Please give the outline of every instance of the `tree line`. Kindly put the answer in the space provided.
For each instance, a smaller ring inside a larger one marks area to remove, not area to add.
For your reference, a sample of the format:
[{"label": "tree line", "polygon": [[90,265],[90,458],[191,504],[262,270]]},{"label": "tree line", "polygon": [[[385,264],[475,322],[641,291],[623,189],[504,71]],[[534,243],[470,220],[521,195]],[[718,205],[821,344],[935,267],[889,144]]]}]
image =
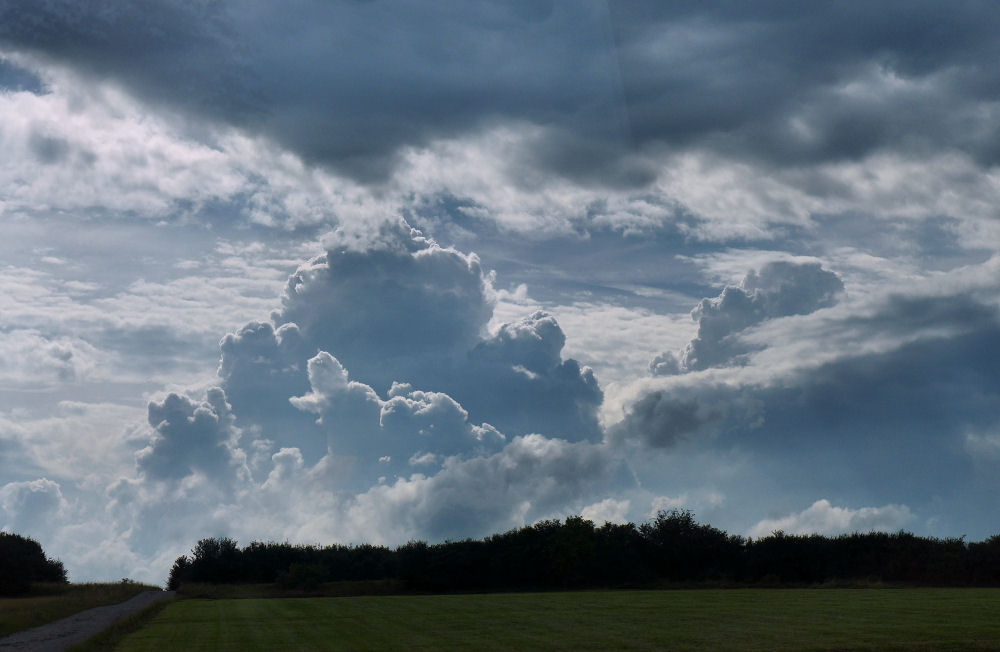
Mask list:
[{"label": "tree line", "polygon": [[799,585],[839,582],[889,583],[946,586],[1000,586],[1000,534],[973,544],[959,538],[939,539],[905,533],[868,532],[829,537],[818,535],[789,535],[779,531],[758,539],[744,538],[695,521],[691,511],[672,509],[641,525],[606,523],[600,527],[579,516],[541,522],[492,536],[433,544],[415,540],[393,549],[382,546],[318,546],[256,541],[242,548],[231,538],[202,538],[190,553],[177,558],[169,574],[168,587],[175,589],[185,583],[275,583],[287,588],[310,589],[326,582],[369,580],[400,580],[410,591],[527,590],[662,586],[668,583],[772,584]]},{"label": "tree line", "polygon": [[0,595],[20,595],[28,592],[33,583],[67,583],[67,575],[63,564],[59,561],[48,558],[39,543],[33,539],[12,533],[0,532]]}]

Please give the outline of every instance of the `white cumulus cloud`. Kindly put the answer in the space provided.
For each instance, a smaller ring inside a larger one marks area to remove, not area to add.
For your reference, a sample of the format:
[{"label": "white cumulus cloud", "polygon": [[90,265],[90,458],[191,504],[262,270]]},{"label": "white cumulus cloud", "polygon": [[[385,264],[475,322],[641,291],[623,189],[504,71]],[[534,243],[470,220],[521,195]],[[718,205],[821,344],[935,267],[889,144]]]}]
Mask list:
[{"label": "white cumulus cloud", "polygon": [[753,537],[767,536],[775,531],[782,531],[788,534],[820,534],[830,536],[859,532],[863,533],[871,531],[898,531],[913,521],[914,516],[908,506],[892,504],[879,507],[864,507],[856,509],[834,506],[826,499],[820,499],[804,510],[781,518],[763,520],[752,527],[747,533]]}]

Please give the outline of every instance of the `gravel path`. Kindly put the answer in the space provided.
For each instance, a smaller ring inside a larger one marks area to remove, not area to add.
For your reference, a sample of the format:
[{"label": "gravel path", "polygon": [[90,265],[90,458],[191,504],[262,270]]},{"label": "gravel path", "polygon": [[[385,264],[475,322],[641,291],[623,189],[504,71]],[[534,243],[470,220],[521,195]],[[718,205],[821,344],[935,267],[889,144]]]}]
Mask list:
[{"label": "gravel path", "polygon": [[92,608],[54,622],[31,629],[15,633],[0,639],[0,651],[15,650],[37,652],[60,652],[80,643],[108,628],[111,624],[140,610],[154,602],[174,595],[174,591],[146,591],[122,603],[106,606]]}]

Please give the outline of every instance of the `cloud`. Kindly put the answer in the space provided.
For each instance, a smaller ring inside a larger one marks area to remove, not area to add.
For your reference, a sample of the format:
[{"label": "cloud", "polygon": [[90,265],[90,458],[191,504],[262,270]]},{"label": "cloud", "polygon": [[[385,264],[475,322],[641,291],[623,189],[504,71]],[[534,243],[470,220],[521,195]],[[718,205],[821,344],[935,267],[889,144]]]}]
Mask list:
[{"label": "cloud", "polygon": [[[782,165],[861,157],[888,144],[913,150],[962,148],[986,159],[994,155],[995,141],[976,142],[958,126],[991,100],[974,89],[996,76],[980,64],[995,53],[995,42],[988,36],[999,18],[996,13],[983,13],[974,2],[947,9],[924,2],[916,13],[911,4],[893,2],[880,6],[734,6],[730,3],[664,7],[648,1],[613,6],[614,25],[632,134],[640,142],[656,141],[677,144],[712,142]],[[945,24],[952,37],[934,38]],[[668,102],[681,95],[686,102]]]},{"label": "cloud", "polygon": [[[300,87],[307,68],[322,76],[343,58],[324,56],[320,68],[288,60],[287,39],[271,44],[274,28],[269,8],[248,3],[240,13],[216,8],[209,23],[258,46],[207,43],[230,38],[189,24],[199,12],[167,2],[156,4],[140,27],[125,25],[136,16],[110,6],[103,22],[57,2],[47,10],[10,6],[5,15],[16,15],[0,39],[11,60],[47,81],[44,95],[25,90],[0,96],[7,156],[0,167],[0,179],[9,190],[0,208],[6,213],[35,215],[77,210],[93,217],[230,225],[235,222],[287,229],[378,222],[401,215],[439,237],[464,229],[567,236],[610,230],[617,233],[673,233],[710,243],[784,238],[790,226],[809,229],[816,217],[863,214],[918,219],[959,218],[963,241],[971,245],[996,240],[997,174],[964,146],[924,152],[915,160],[906,145],[914,140],[905,132],[855,157],[759,164],[752,144],[711,133],[678,143],[669,133],[637,140],[628,136],[615,56],[630,49],[624,42],[612,48],[604,3],[559,9],[547,30],[586,24],[571,70],[550,71],[562,82],[587,73],[603,96],[593,111],[552,96],[563,109],[537,112],[470,102],[455,110],[470,112],[468,122],[429,126],[448,114],[449,107],[412,107],[413,95],[400,96],[390,109],[393,130],[383,126],[377,114],[330,111],[346,88],[365,94],[352,83]],[[132,55],[117,56],[113,40],[94,39],[94,34],[122,30],[124,42],[155,26],[156,41],[171,33],[166,50],[149,51],[143,66],[125,73]],[[203,48],[211,71],[185,71],[190,94],[162,92],[177,87],[178,62]],[[464,5],[455,11],[469,20],[471,50],[476,48],[480,6]],[[244,109],[215,96],[229,85],[235,99],[243,82],[250,90]],[[991,111],[977,106],[965,120],[991,133]],[[254,111],[274,91],[274,111],[291,110],[294,120]],[[60,33],[69,45],[79,30],[86,45],[70,56],[55,39]],[[354,11],[351,4],[307,5],[318,14]],[[247,67],[231,71],[227,52],[235,46]],[[317,102],[316,87],[335,87],[339,97]],[[261,69],[273,55],[294,72]],[[299,99],[284,103],[286,84],[301,90]],[[665,96],[656,114],[670,113],[678,104]],[[596,68],[582,71],[579,56],[595,60]],[[352,140],[333,137],[343,121]],[[396,133],[393,129],[410,121],[423,126]],[[554,81],[542,93],[567,90]],[[363,24],[376,16],[359,14],[353,18]],[[306,32],[321,23],[302,19]],[[152,82],[161,74],[172,78],[166,83]],[[289,28],[299,19],[285,13]],[[321,38],[316,48],[335,47]]]},{"label": "cloud", "polygon": [[595,302],[582,302],[577,304],[547,308],[546,312],[557,319],[567,338],[564,354],[578,360],[584,365],[592,367],[605,390],[612,384],[623,384],[648,373],[649,361],[668,344],[681,348],[690,340],[695,328],[687,314],[662,314],[646,308]]},{"label": "cloud", "polygon": [[86,13],[69,1],[27,7],[11,2],[0,8],[0,40],[6,47],[74,67],[83,75],[110,77],[146,101],[209,120],[251,129],[304,156],[361,179],[384,179],[404,150],[474,131],[491,122],[524,122],[549,127],[522,162],[551,174],[637,186],[648,183],[651,177],[631,161],[633,150],[700,147],[789,167],[828,161],[856,160],[889,147],[919,153],[934,149],[965,152],[987,165],[996,160],[995,115],[989,109],[992,97],[978,90],[995,85],[997,72],[981,64],[997,54],[992,37],[1000,17],[972,2],[950,7],[890,3],[886,6],[733,7],[726,3],[669,8],[646,2],[607,6],[600,2],[546,5],[542,11],[524,10],[528,3],[443,3],[419,12],[377,3],[301,3],[293,15],[254,1],[235,7],[156,1]]},{"label": "cloud", "polygon": [[69,496],[75,486],[98,487],[107,477],[130,469],[134,463],[134,455],[127,442],[143,412],[135,405],[61,400],[51,406],[49,393],[35,390],[19,393],[11,387],[10,392],[19,398],[20,407],[0,413],[0,447],[3,451],[3,476],[9,480],[31,480],[38,477],[46,477],[58,482]]},{"label": "cloud", "polygon": [[356,242],[343,230],[338,230],[330,242],[328,252],[300,268],[289,281],[282,299],[283,309],[273,318],[277,324],[295,323],[307,341],[322,350],[332,353],[361,381],[385,391],[394,380],[427,386],[427,378],[439,366],[452,367],[480,340],[492,311],[492,301],[478,257],[438,246],[402,222],[384,224],[371,242]]},{"label": "cloud", "polygon": [[[385,429],[406,432],[424,447],[444,456],[455,455],[473,450],[482,453],[503,442],[505,438],[497,429],[487,423],[479,425],[468,424],[468,412],[447,394],[435,392],[407,391],[398,385],[381,407],[380,424]],[[420,464],[427,464],[436,456],[429,453],[422,455],[415,453],[410,459],[418,459]]]},{"label": "cloud", "polygon": [[45,57],[17,55],[11,58],[46,81],[45,92],[18,91],[0,93],[0,115],[6,127],[0,141],[9,155],[0,162],[0,179],[7,189],[0,204],[2,213],[50,218],[68,213],[78,217],[83,214],[99,220],[147,220],[169,224],[201,224],[208,222],[224,229],[236,223],[291,229],[347,221],[377,220],[397,209],[397,202],[380,198],[353,181],[307,165],[300,156],[276,146],[273,141],[230,124],[195,122],[143,102],[106,77],[94,78],[82,70],[65,68]]},{"label": "cloud", "polygon": [[[603,19],[606,11],[602,3],[582,3],[567,7],[553,5],[539,14],[525,2],[512,5],[445,3],[418,12],[371,3],[303,3],[295,13],[277,12],[268,3],[245,3],[238,9],[212,4],[190,7],[183,3],[149,2],[133,8],[107,7],[96,16],[66,2],[31,8],[0,6],[0,41],[9,47],[70,65],[87,75],[110,77],[144,99],[207,119],[254,129],[311,160],[325,163],[360,179],[382,179],[401,148],[475,128],[494,116],[600,126],[599,118],[618,118],[614,104],[620,97]],[[556,34],[573,35],[571,43],[557,45]],[[314,59],[326,62],[321,66],[301,65]],[[564,74],[576,69],[575,80]]]},{"label": "cloud", "polygon": [[471,373],[481,378],[490,390],[467,394],[457,394],[474,414],[488,415],[490,421],[505,431],[520,433],[539,432],[571,439],[597,439],[600,435],[596,413],[604,396],[592,371],[571,359],[563,360],[561,354],[566,338],[554,318],[539,310],[521,320],[501,325],[496,334],[480,343],[468,354]]},{"label": "cloud", "polygon": [[[292,11],[262,2],[17,3],[0,0],[0,211],[3,215],[0,279],[0,440],[10,498],[55,492],[24,488],[42,478],[56,484],[64,502],[46,528],[72,565],[160,581],[171,560],[200,536],[398,543],[413,537],[466,537],[572,512],[623,518],[631,505],[692,506],[713,523],[746,531],[767,515],[796,514],[789,496],[825,496],[836,505],[908,505],[927,527],[964,531],[996,511],[997,296],[998,182],[995,96],[998,12],[978,5],[803,5],[442,2],[419,10],[383,3],[301,1]],[[703,295],[693,322],[678,323]],[[660,351],[652,376],[636,380]]]},{"label": "cloud", "polygon": [[[112,524],[109,537],[126,537],[129,551],[158,559],[182,545],[190,532],[260,538],[298,536],[399,543],[416,536],[442,538],[476,526],[483,534],[561,512],[569,500],[579,509],[627,481],[616,453],[601,442],[595,414],[602,396],[593,372],[562,356],[566,338],[553,317],[539,312],[488,330],[495,293],[491,276],[482,270],[475,256],[444,248],[399,222],[369,233],[342,230],[328,238],[329,251],[296,271],[270,321],[252,321],[220,341],[219,387],[171,393],[148,404],[148,426],[130,436],[137,446],[134,470],[107,484],[106,516]],[[356,364],[358,373],[339,356],[341,351]],[[502,424],[517,428],[508,434]]]},{"label": "cloud", "polygon": [[[246,177],[233,159],[231,142],[227,153],[191,137],[166,118],[145,113],[129,97],[114,89],[89,86],[69,74],[56,72],[51,77],[53,91],[42,95],[25,91],[0,94],[0,112],[7,126],[2,141],[11,154],[0,165],[0,177],[9,189],[4,196],[4,212],[60,210],[119,211],[162,219],[173,211],[196,208],[208,202],[226,200],[246,188]],[[27,176],[33,180],[30,184],[16,181]]]},{"label": "cloud", "polygon": [[153,432],[150,443],[136,454],[137,467],[141,475],[153,480],[178,480],[196,473],[225,485],[231,482],[240,471],[244,463],[242,452],[236,448],[240,433],[234,427],[231,406],[227,403],[225,394],[219,387],[208,390],[204,401],[198,402],[172,393],[161,402],[150,402],[148,410],[148,420]]},{"label": "cloud", "polygon": [[[219,335],[250,318],[274,308],[276,295],[300,258],[299,247],[286,247],[298,259],[292,263],[281,259],[282,243],[247,252],[239,241],[218,242],[219,248],[229,244],[228,251],[215,251],[217,240],[202,240],[199,227],[193,230],[153,227],[154,233],[145,232],[142,225],[82,220],[78,216],[48,219],[13,218],[5,224],[2,255],[9,264],[0,268],[0,311],[4,319],[0,334],[0,378],[7,392],[26,393],[10,404],[31,407],[45,402],[52,408],[61,400],[95,403],[132,403],[144,393],[210,381],[211,367],[205,362],[218,352]],[[180,270],[169,264],[175,257],[199,256],[200,270]],[[128,241],[127,255],[115,248]],[[57,258],[63,262],[57,265],[44,261]]]},{"label": "cloud", "polygon": [[28,481],[7,483],[0,488],[0,529],[30,536],[36,533],[48,531],[67,506],[59,484],[46,478]]},{"label": "cloud", "polygon": [[[270,322],[254,322],[247,323],[235,333],[228,333],[220,342],[221,358],[218,374],[237,419],[245,426],[260,424],[265,427],[274,424],[285,423],[293,429],[300,424],[309,429],[307,420],[302,419],[302,424],[295,423],[295,417],[302,414],[293,408],[287,399],[304,394],[310,389],[306,365],[312,349],[303,340],[296,324],[284,324],[276,330]],[[280,437],[286,428],[268,428],[273,437]],[[325,452],[325,446],[318,451],[321,456]]]},{"label": "cloud", "polygon": [[[382,402],[370,386],[349,379],[348,372],[338,360],[324,350],[308,361],[308,374],[311,392],[304,397],[291,397],[290,402],[299,409],[314,412],[321,415],[325,412],[332,411],[340,413],[358,406],[363,413],[365,405],[371,405],[369,417],[377,415]],[[366,415],[359,414],[362,418]]]},{"label": "cloud", "polygon": [[669,511],[679,509],[717,508],[725,502],[725,496],[717,491],[710,490],[686,491],[676,496],[662,495],[653,497],[650,503],[652,507],[647,517],[653,520],[660,511]]},{"label": "cloud", "polygon": [[100,376],[99,363],[105,356],[89,343],[78,338],[64,336],[48,337],[34,329],[14,329],[0,333],[0,376],[5,382],[23,387],[43,387],[66,383],[82,382],[92,375]]},{"label": "cloud", "polygon": [[388,473],[403,475],[416,466],[436,465],[439,460],[451,456],[481,454],[498,448],[504,440],[504,436],[488,424],[470,424],[468,412],[447,394],[415,390],[407,384],[395,383],[384,401],[370,386],[350,379],[347,371],[336,358],[322,350],[307,363],[311,391],[301,397],[290,397],[289,402],[300,410],[315,413],[325,434],[329,453],[336,456],[350,456],[357,465],[357,471],[369,474],[361,480],[372,482],[376,476]]},{"label": "cloud", "polygon": [[965,441],[965,448],[969,454],[978,460],[989,462],[1000,460],[1000,434],[993,432],[987,432],[982,434],[969,432],[966,436]]},{"label": "cloud", "polygon": [[[305,366],[317,352],[325,352],[354,379],[393,404],[403,404],[404,398],[388,396],[395,383],[404,384],[428,397],[445,394],[468,413],[472,424],[488,423],[509,436],[537,432],[570,439],[600,438],[596,412],[603,396],[592,370],[562,356],[566,338],[553,317],[538,311],[520,320],[498,325],[495,334],[487,332],[495,302],[492,277],[483,270],[477,256],[442,247],[402,222],[387,222],[367,236],[340,228],[327,239],[328,252],[301,267],[289,280],[282,298],[282,309],[272,314],[272,323],[254,322],[223,339],[220,377],[238,420],[246,427],[257,423],[266,429],[284,419],[297,422],[287,398],[304,397],[310,390]],[[297,405],[305,408],[311,399],[299,398]]]},{"label": "cloud", "polygon": [[658,378],[636,385],[622,421],[611,429],[630,437],[643,433],[649,445],[671,441],[710,425],[719,433],[792,437],[808,428],[859,441],[858,428],[880,428],[889,423],[913,437],[955,431],[965,425],[985,426],[980,406],[1000,389],[996,375],[989,368],[1000,322],[995,308],[966,295],[884,296],[839,315],[758,331],[751,342],[770,347],[752,357],[746,367]]},{"label": "cloud", "polygon": [[655,496],[651,502],[651,510],[649,514],[649,518],[654,518],[658,512],[684,508],[689,504],[689,496],[685,493],[675,497],[667,496]]},{"label": "cloud", "polygon": [[435,540],[472,536],[482,536],[539,519],[560,511],[565,502],[576,502],[603,491],[615,483],[621,462],[601,445],[546,438],[539,434],[515,438],[496,454],[463,460],[452,459],[435,475],[427,477],[418,474],[359,494],[350,504],[349,513],[360,531],[380,533],[389,540],[399,541],[409,533]]},{"label": "cloud", "polygon": [[630,506],[630,500],[617,500],[610,497],[599,502],[586,506],[581,510],[580,515],[585,519],[591,520],[596,524],[603,524],[607,522],[621,524],[627,522],[627,516]]},{"label": "cloud", "polygon": [[667,352],[656,357],[650,363],[650,371],[655,375],[668,375],[732,364],[740,364],[751,348],[737,338],[739,333],[768,319],[810,313],[833,304],[845,286],[836,274],[822,268],[819,263],[795,263],[784,261],[775,261],[747,274],[738,286],[727,286],[717,298],[703,300],[692,312],[692,318],[698,322],[698,335],[678,354]]},{"label": "cloud", "polygon": [[745,366],[715,369],[636,382],[625,394],[620,420],[608,427],[608,442],[621,448],[640,482],[651,487],[662,486],[665,468],[688,479],[673,485],[680,494],[709,476],[708,489],[727,495],[726,505],[710,512],[735,517],[744,491],[776,509],[788,509],[788,497],[810,491],[842,504],[904,504],[936,528],[970,528],[962,522],[982,522],[983,509],[990,513],[995,484],[987,457],[995,424],[991,407],[1000,397],[1000,378],[995,371],[1000,324],[991,292],[963,285],[964,271],[950,279],[906,294],[889,293],[843,303],[830,309],[756,329],[751,342],[769,348],[751,356]]},{"label": "cloud", "polygon": [[913,521],[915,517],[907,506],[892,504],[879,507],[866,507],[855,509],[834,506],[826,499],[820,499],[803,511],[780,518],[763,520],[749,530],[748,535],[752,537],[765,537],[776,531],[782,531],[787,534],[818,534],[830,536],[859,532],[882,531],[890,532],[899,530]]},{"label": "cloud", "polygon": [[[344,231],[329,239],[330,250],[294,275],[271,322],[252,322],[221,341],[220,388],[200,402],[176,395],[150,405],[151,442],[137,457],[136,477],[113,486],[115,522],[131,532],[133,549],[161,550],[158,539],[180,542],[193,526],[221,533],[384,542],[477,535],[572,511],[623,520],[637,482],[642,496],[660,496],[663,455],[677,456],[668,469],[700,455],[730,458],[733,471],[710,470],[700,489],[681,490],[655,504],[699,504],[718,516],[743,508],[737,484],[766,482],[785,491],[817,490],[832,495],[847,473],[856,484],[835,494],[845,500],[886,499],[902,478],[883,471],[884,482],[873,481],[870,472],[894,456],[924,466],[928,450],[941,461],[945,439],[934,440],[927,424],[942,423],[929,400],[919,399],[927,409],[907,451],[851,433],[864,423],[883,423],[850,407],[830,419],[830,400],[885,406],[884,423],[905,427],[889,396],[908,387],[898,379],[901,360],[920,360],[937,367],[960,340],[938,338],[942,333],[989,338],[996,319],[988,308],[969,297],[886,297],[865,304],[829,304],[842,286],[838,278],[815,263],[763,265],[737,288],[751,303],[749,325],[737,331],[750,339],[769,333],[785,338],[799,327],[801,341],[760,340],[769,347],[748,358],[746,365],[651,379],[625,403],[624,419],[610,427],[602,444],[578,428],[564,438],[558,429],[568,423],[589,424],[602,400],[593,374],[564,357],[565,335],[553,317],[540,311],[488,327],[494,294],[493,281],[472,256],[444,248],[399,223],[367,234]],[[777,365],[769,375],[759,364],[793,350],[821,328],[883,335],[885,346],[847,348],[832,358],[798,356],[798,367]],[[819,469],[809,461],[816,450],[836,450],[846,442],[869,457],[848,468],[821,452],[828,465]],[[398,321],[363,340],[346,336],[390,315]],[[154,525],[161,514],[180,505],[194,514],[182,523]],[[411,318],[390,305],[402,286],[409,289]],[[434,340],[435,329],[457,328],[459,342]],[[378,358],[386,349],[396,357],[398,375]],[[363,309],[336,323],[356,297]],[[953,349],[953,366],[968,365],[961,349]],[[338,349],[355,358],[360,374],[339,357]],[[825,387],[831,382],[853,388],[858,396]],[[364,379],[386,370],[380,388]],[[766,318],[781,328],[752,329]],[[924,347],[936,356],[916,355],[907,347]],[[250,510],[255,516],[242,522],[235,516]],[[436,361],[436,369],[422,370],[426,360]],[[933,477],[948,478],[952,472],[941,469]],[[509,431],[486,415],[516,427]],[[930,496],[914,498],[926,509]],[[424,305],[444,307],[425,315]],[[417,320],[410,338],[407,320]]]},{"label": "cloud", "polygon": [[725,432],[744,432],[760,426],[764,418],[764,405],[752,390],[720,385],[699,384],[691,387],[676,386],[668,390],[657,390],[645,392],[629,405],[623,419],[607,428],[608,440],[615,443],[637,443],[644,447],[655,449],[669,448],[683,442],[714,438]]}]

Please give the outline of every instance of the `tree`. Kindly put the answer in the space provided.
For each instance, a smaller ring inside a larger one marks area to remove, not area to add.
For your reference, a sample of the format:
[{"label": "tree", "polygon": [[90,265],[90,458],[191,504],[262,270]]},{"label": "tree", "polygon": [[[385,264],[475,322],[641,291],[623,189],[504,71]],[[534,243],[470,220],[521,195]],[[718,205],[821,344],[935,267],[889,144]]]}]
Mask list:
[{"label": "tree", "polygon": [[196,580],[211,583],[223,583],[244,581],[241,565],[242,555],[235,539],[224,537],[218,538],[208,538],[199,540],[191,553],[192,574]]},{"label": "tree", "polygon": [[47,558],[40,544],[33,539],[10,533],[0,532],[0,595],[16,595],[25,593],[29,590],[32,583],[39,582],[68,583],[65,569],[60,561]]},{"label": "tree", "polygon": [[190,580],[191,570],[191,563],[187,556],[182,555],[175,560],[171,569],[168,580],[167,587],[170,590],[177,590],[183,582]]}]

